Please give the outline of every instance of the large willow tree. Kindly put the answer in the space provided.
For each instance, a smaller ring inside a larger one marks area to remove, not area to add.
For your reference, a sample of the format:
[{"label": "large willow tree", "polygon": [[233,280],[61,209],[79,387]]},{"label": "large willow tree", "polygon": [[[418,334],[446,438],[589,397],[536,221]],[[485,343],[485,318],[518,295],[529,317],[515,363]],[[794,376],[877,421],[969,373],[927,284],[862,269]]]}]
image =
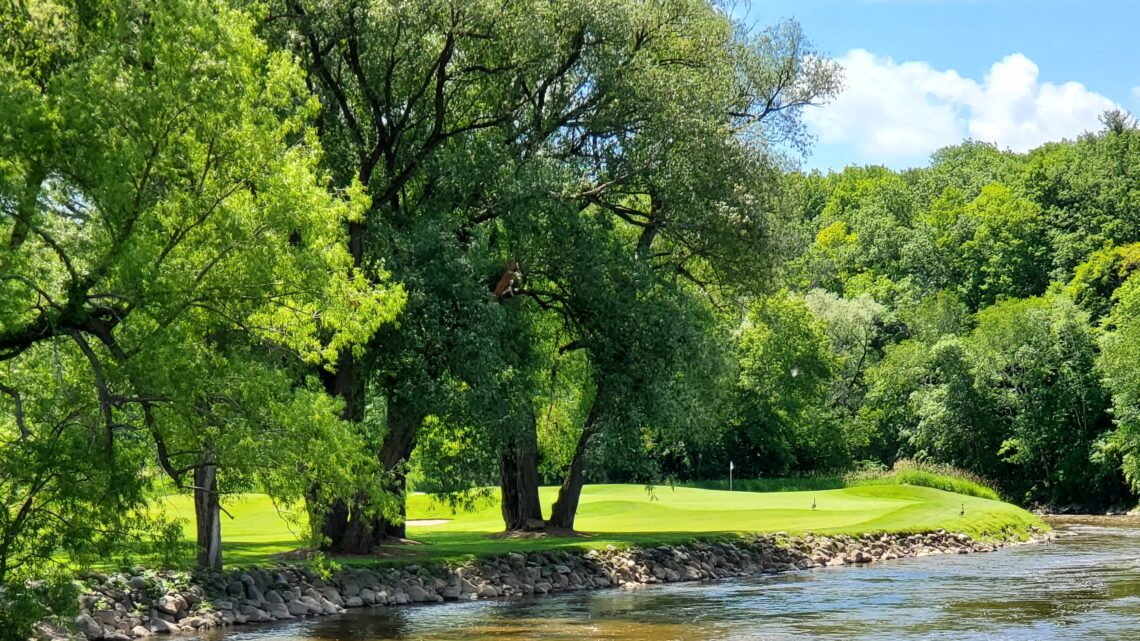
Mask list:
[{"label": "large willow tree", "polygon": [[299,496],[313,475],[343,483],[359,445],[338,419],[339,402],[327,396],[310,368],[332,367],[339,352],[366,339],[398,310],[403,294],[353,263],[346,244],[346,225],[361,216],[368,199],[351,185],[332,193],[319,171],[320,149],[309,125],[317,107],[291,57],[265,47],[245,14],[215,1],[69,3],[45,1],[6,3],[0,24],[0,390],[0,581],[51,561],[59,551],[81,552],[108,534],[121,533],[143,501],[149,466],[196,497],[199,564],[221,567],[219,495],[257,483],[282,498]]},{"label": "large willow tree", "polygon": [[[399,326],[390,328],[361,358],[345,350],[326,387],[345,399],[345,415],[376,441],[376,456],[391,475],[387,490],[402,497],[403,471],[426,422],[469,422],[493,402],[478,390],[499,389],[508,418],[479,426],[506,447],[525,450],[518,476],[533,484],[533,396],[499,376],[504,363],[530,368],[502,353],[516,314],[552,314],[568,333],[564,351],[586,349],[597,364],[611,361],[629,347],[646,341],[644,371],[676,376],[680,362],[659,349],[676,338],[642,326],[623,347],[621,324],[606,324],[605,314],[643,295],[664,315],[684,304],[682,289],[708,287],[730,278],[761,277],[770,248],[763,188],[770,180],[772,144],[795,148],[805,142],[798,110],[835,92],[836,68],[809,48],[794,24],[751,35],[738,28],[721,8],[702,0],[673,0],[651,3],[620,0],[332,1],[278,0],[267,7],[265,29],[273,41],[302,57],[321,107],[321,137],[337,185],[360,183],[372,199],[371,209],[351,225],[349,248],[357,266],[385,266],[408,290],[408,304]],[[348,496],[323,521],[330,549],[366,553],[387,535],[403,536],[402,518],[369,515],[367,501]],[[572,468],[559,522],[571,527],[586,451],[599,426],[584,428],[582,453]],[[620,376],[602,373],[612,385],[590,395],[620,405],[637,386],[620,391]],[[537,499],[525,491],[515,522],[534,515]],[[612,282],[589,292],[578,274]],[[657,357],[675,365],[653,368]]]}]

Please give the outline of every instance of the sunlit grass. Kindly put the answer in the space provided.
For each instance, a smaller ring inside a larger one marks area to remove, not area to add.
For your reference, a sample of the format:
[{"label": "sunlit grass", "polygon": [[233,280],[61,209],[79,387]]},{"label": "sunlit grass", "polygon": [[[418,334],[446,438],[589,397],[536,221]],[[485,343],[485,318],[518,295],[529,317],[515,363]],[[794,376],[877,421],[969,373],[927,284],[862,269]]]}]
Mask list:
[{"label": "sunlit grass", "polygon": [[[761,532],[816,533],[919,532],[942,528],[983,538],[1025,533],[1040,521],[1026,511],[1006,503],[924,487],[905,485],[873,485],[824,490],[763,493],[660,486],[649,490],[641,485],[598,485],[585,487],[575,527],[585,534],[573,537],[542,537],[501,538],[502,522],[496,493],[477,502],[473,511],[454,511],[425,495],[412,495],[407,503],[409,520],[448,519],[445,524],[408,527],[409,538],[419,544],[386,547],[377,557],[337,560],[344,563],[373,563],[379,560],[454,560],[524,550],[579,548],[675,543],[701,537],[719,537]],[[266,496],[253,494],[230,500],[226,506],[235,518],[223,518],[224,555],[228,565],[247,565],[274,562],[277,555],[302,546],[298,515],[281,516]],[[192,537],[192,504],[188,497],[174,496],[162,500],[167,512],[187,519],[186,538]],[[557,488],[541,488],[540,497],[547,512],[555,497]]]}]

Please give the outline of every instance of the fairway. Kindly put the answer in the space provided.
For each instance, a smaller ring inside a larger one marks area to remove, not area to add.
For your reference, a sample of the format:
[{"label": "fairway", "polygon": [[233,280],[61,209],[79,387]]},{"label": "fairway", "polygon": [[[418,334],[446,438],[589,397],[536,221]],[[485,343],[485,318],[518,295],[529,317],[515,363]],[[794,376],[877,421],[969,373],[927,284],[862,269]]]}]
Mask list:
[{"label": "fairway", "polygon": [[[454,512],[425,494],[408,497],[409,520],[449,519],[443,524],[407,528],[409,537],[421,545],[388,546],[380,557],[453,559],[503,553],[511,550],[677,542],[703,536],[785,531],[793,534],[811,531],[817,533],[909,532],[943,529],[983,537],[1024,530],[1040,522],[1028,512],[1009,504],[922,487],[898,485],[865,486],[821,491],[756,493],[659,486],[652,489],[631,485],[598,485],[585,487],[575,527],[584,535],[572,537],[495,537],[503,529],[497,498],[480,500],[476,510]],[[223,538],[227,565],[271,562],[275,555],[300,547],[298,516],[279,513],[265,495],[250,494],[231,499],[226,505],[235,518],[223,518]],[[193,506],[187,497],[176,496],[161,501],[170,515],[187,519],[187,539],[192,537]],[[541,500],[548,514],[558,488],[542,488]]]}]

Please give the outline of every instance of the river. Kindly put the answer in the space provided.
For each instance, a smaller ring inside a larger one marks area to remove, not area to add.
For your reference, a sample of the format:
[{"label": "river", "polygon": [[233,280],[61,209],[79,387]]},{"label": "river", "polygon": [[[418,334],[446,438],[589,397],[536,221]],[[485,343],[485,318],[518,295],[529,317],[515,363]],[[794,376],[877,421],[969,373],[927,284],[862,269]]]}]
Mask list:
[{"label": "river", "polygon": [[517,601],[487,601],[419,607],[354,611],[335,617],[216,633],[202,641],[384,641],[395,640],[452,641],[566,641],[584,639],[623,641],[766,641],[819,640],[868,641],[892,640],[1081,641],[1140,639],[1140,517],[1080,517],[1055,520],[1057,538],[1048,544],[1018,546],[987,554],[915,558],[851,568],[830,568],[714,583],[644,587],[634,590],[606,590]]}]

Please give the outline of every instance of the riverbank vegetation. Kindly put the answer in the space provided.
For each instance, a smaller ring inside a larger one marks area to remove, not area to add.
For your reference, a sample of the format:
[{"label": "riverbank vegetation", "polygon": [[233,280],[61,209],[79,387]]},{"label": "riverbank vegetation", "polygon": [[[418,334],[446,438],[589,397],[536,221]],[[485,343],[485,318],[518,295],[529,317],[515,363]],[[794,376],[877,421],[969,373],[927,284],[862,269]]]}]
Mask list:
[{"label": "riverbank vegetation", "polygon": [[[0,580],[15,595],[31,577],[179,539],[183,527],[152,505],[170,487],[192,502],[196,564],[219,569],[238,496],[257,491],[303,516],[305,544],[333,556],[371,557],[408,537],[409,486],[458,511],[453,523],[512,532],[572,532],[595,507],[588,484],[685,485],[736,478],[833,477],[869,469],[864,486],[836,488],[845,496],[926,490],[873,485],[873,475],[906,459],[967,470],[1019,505],[1099,508],[1134,505],[1140,481],[1140,132],[1129,114],[1106,112],[1101,130],[1018,155],[972,141],[936,153],[928,167],[898,173],[877,166],[807,174],[794,169],[810,142],[800,114],[840,92],[843,72],[790,21],[751,29],[706,0],[575,0],[376,2],[173,0],[168,2],[28,0],[0,6]],[[919,484],[988,496],[958,480],[946,485],[923,468],[894,472]],[[665,532],[672,513],[652,503],[633,513]],[[497,486],[498,512],[485,503]]]}]

